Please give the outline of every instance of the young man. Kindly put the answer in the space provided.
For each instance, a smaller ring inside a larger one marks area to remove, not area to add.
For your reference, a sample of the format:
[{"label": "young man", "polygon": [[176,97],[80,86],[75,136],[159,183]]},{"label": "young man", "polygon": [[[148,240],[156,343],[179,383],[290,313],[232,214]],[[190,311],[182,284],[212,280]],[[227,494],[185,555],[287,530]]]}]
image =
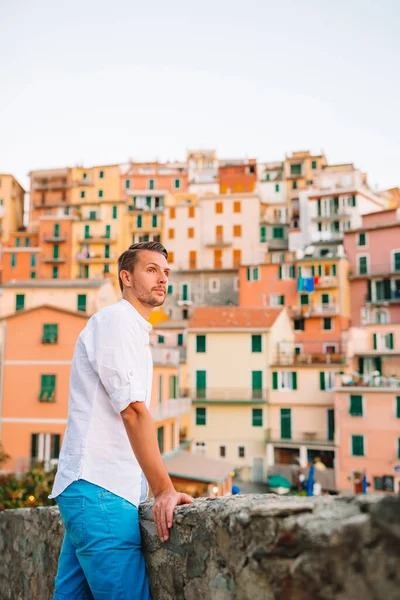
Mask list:
[{"label": "young man", "polygon": [[52,495],[57,501],[66,531],[60,555],[54,597],[58,600],[88,599],[101,600],[146,600],[150,598],[144,559],[142,554],[137,505],[147,497],[147,478],[155,498],[153,513],[160,541],[167,541],[175,505],[192,502],[190,496],[175,491],[160,455],[153,421],[148,409],[151,397],[152,361],[149,339],[151,326],[147,320],[153,308],[163,304],[166,296],[169,272],[166,249],[159,242],[147,242],[133,245],[118,258],[119,281],[123,298],[120,302],[101,310],[89,319],[76,344],[71,371],[68,421]]}]

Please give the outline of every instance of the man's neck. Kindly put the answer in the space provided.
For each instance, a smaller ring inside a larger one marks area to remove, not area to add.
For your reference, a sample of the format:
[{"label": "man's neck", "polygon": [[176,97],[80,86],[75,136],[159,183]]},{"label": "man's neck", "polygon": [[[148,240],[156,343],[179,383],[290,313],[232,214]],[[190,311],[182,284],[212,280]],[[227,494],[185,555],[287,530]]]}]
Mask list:
[{"label": "man's neck", "polygon": [[144,319],[149,320],[153,308],[148,306],[143,305],[138,299],[128,292],[124,290],[123,297],[123,298],[131,304],[139,313]]}]

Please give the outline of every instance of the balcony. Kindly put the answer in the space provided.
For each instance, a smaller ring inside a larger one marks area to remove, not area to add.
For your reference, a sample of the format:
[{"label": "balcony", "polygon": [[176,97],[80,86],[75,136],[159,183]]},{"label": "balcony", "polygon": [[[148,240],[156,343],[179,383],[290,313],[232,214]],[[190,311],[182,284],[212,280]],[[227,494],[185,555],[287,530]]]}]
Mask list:
[{"label": "balcony", "polygon": [[268,250],[286,250],[288,247],[288,239],[282,238],[273,238],[269,240],[268,241]]},{"label": "balcony", "polygon": [[32,185],[32,189],[35,191],[43,191],[58,190],[67,189],[71,187],[71,183],[64,181],[47,181],[45,182],[34,182]]},{"label": "balcony", "polygon": [[306,318],[311,317],[322,317],[335,316],[339,314],[339,306],[336,304],[310,304],[294,307],[292,307],[292,312],[294,317],[302,317]]},{"label": "balcony", "polygon": [[400,376],[393,375],[389,376],[382,375],[377,371],[373,371],[375,372],[362,375],[355,372],[338,375],[336,376],[335,389],[342,391],[357,389],[361,391],[391,391],[400,389]]},{"label": "balcony", "polygon": [[372,298],[367,294],[365,297],[365,304],[375,305],[380,306],[386,306],[392,304],[400,303],[400,289],[392,291],[389,296],[389,294],[383,297],[379,298]]},{"label": "balcony", "polygon": [[75,181],[74,180],[74,185],[77,186],[89,186],[93,185],[93,180],[91,179],[85,178],[81,178]]},{"label": "balcony", "polygon": [[258,403],[262,404],[266,403],[267,397],[267,389],[258,389],[234,387],[224,387],[218,388],[208,387],[204,389],[200,388],[190,388],[188,391],[189,396],[192,397],[193,401],[199,403],[205,402],[216,403]]},{"label": "balcony", "polygon": [[193,304],[193,301],[188,298],[182,298],[182,297],[177,301],[177,305],[181,307],[190,306]]},{"label": "balcony", "polygon": [[102,254],[90,253],[89,257],[83,253],[79,253],[75,256],[78,263],[84,264],[103,263],[107,264],[114,263],[118,256],[114,253],[110,254],[110,256],[106,257]]},{"label": "balcony", "polygon": [[42,257],[42,262],[45,263],[52,263],[61,264],[66,262],[67,260],[68,259],[64,256],[56,257],[52,256],[54,257]]},{"label": "balcony", "polygon": [[178,399],[171,399],[156,406],[150,407],[150,411],[154,421],[158,422],[159,421],[166,419],[176,418],[183,415],[190,413],[191,409],[191,398],[180,398]]},{"label": "balcony", "polygon": [[[355,267],[350,267],[349,272],[349,279],[366,278],[386,278],[396,276],[400,278],[400,269],[395,266],[391,267],[389,263],[382,263],[380,264],[374,264],[368,267],[368,272],[360,273]],[[362,252],[362,247],[359,247],[357,251]]]},{"label": "balcony", "polygon": [[307,352],[296,354],[292,352],[290,353],[279,352],[273,361],[273,364],[277,366],[310,366],[317,365],[342,365],[346,363],[346,353],[316,352]]},{"label": "balcony", "polygon": [[231,236],[225,235],[216,235],[212,236],[209,236],[209,237],[205,239],[204,245],[207,247],[227,247],[232,246],[233,242],[233,238]]},{"label": "balcony", "polygon": [[338,278],[335,276],[325,275],[327,276],[320,276],[316,282],[314,283],[316,289],[322,289],[337,288],[338,286]]},{"label": "balcony", "polygon": [[343,219],[350,220],[352,215],[346,210],[340,210],[336,212],[328,214],[321,214],[314,217],[312,217],[312,221],[317,222],[335,221]]},{"label": "balcony", "polygon": [[44,242],[51,243],[60,243],[65,242],[67,241],[67,237],[63,236],[45,236],[43,239]]},{"label": "balcony", "polygon": [[84,237],[79,238],[79,243],[82,244],[112,244],[116,242],[117,241],[115,237],[109,237],[97,235],[93,235],[93,236]]},{"label": "balcony", "polygon": [[330,231],[316,232],[315,231],[311,233],[311,239],[312,243],[339,243],[343,241],[344,234],[340,230],[339,232],[335,231],[335,232]]},{"label": "balcony", "polygon": [[151,347],[151,351],[153,359],[154,364],[165,366],[179,366],[180,360],[180,354],[178,348],[158,347]]},{"label": "balcony", "polygon": [[328,439],[328,431],[303,431],[297,430],[287,432],[287,438],[280,429],[267,428],[265,432],[265,441],[268,443],[274,443],[313,446],[311,445],[324,446],[334,446],[334,439]]}]

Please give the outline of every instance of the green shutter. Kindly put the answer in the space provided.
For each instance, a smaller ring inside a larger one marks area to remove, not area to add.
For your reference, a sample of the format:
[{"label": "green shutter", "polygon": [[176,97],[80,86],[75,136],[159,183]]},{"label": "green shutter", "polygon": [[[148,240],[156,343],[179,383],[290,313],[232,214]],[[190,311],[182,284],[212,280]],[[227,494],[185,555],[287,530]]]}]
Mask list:
[{"label": "green shutter", "polygon": [[58,259],[59,257],[59,245],[57,244],[55,244],[53,248],[53,257],[54,259]]},{"label": "green shutter", "polygon": [[260,399],[262,398],[263,376],[263,372],[258,370],[256,371],[252,371],[252,398],[255,399]]},{"label": "green shutter", "polygon": [[388,333],[387,336],[387,348],[393,350],[394,348],[394,338],[393,333]]},{"label": "green shutter", "polygon": [[273,390],[277,390],[278,388],[278,372],[272,372],[272,388]]},{"label": "green shutter", "polygon": [[32,279],[36,279],[36,272],[34,271],[33,270],[30,274],[30,278]]},{"label": "green shutter", "polygon": [[21,310],[23,310],[25,306],[25,295],[23,294],[16,294],[16,311]]},{"label": "green shutter", "polygon": [[110,245],[106,244],[105,243],[104,250],[104,257],[106,258],[110,258]]},{"label": "green shutter", "polygon": [[130,180],[125,180],[125,189],[130,189],[130,182],[131,184]]},{"label": "green shutter", "polygon": [[311,166],[311,167],[313,170],[317,168],[317,161],[312,161]]},{"label": "green shutter", "polygon": [[30,267],[32,268],[36,267],[36,254],[31,254],[30,259]]},{"label": "green shutter", "polygon": [[164,451],[164,427],[162,426],[157,429],[157,439],[160,453],[162,454]]},{"label": "green shutter", "polygon": [[292,435],[291,426],[291,408],[280,408],[280,419],[281,435],[281,439],[291,439]]},{"label": "green shutter", "polygon": [[282,279],[282,266],[279,266],[279,279]]},{"label": "green shutter", "polygon": [[42,343],[49,343],[53,344],[57,342],[58,338],[58,324],[44,324],[43,327]]},{"label": "green shutter", "polygon": [[158,343],[160,344],[164,344],[165,340],[164,336],[160,335],[158,337]]},{"label": "green shutter", "polygon": [[253,408],[252,411],[252,426],[255,427],[263,427],[263,410],[258,408]]},{"label": "green shutter", "polygon": [[142,226],[143,216],[141,215],[137,215],[137,228],[142,228]]},{"label": "green shutter", "polygon": [[295,266],[293,265],[291,265],[289,270],[290,274],[290,276],[291,278],[295,278]]},{"label": "green shutter", "polygon": [[10,256],[10,263],[11,267],[15,267],[17,262],[17,257],[15,253],[12,253]]},{"label": "green shutter", "polygon": [[31,459],[37,459],[38,449],[38,434],[31,434]]},{"label": "green shutter", "polygon": [[206,420],[207,422],[206,413],[206,408],[204,407],[196,407],[196,425],[199,426],[206,426]]},{"label": "green shutter", "polygon": [[153,179],[149,179],[148,184],[148,188],[149,190],[153,190],[154,188],[154,181]]},{"label": "green shutter", "polygon": [[99,173],[99,178],[104,178],[104,171],[100,170]]},{"label": "green shutter", "polygon": [[396,417],[400,419],[400,396],[397,396],[396,399]]},{"label": "green shutter", "polygon": [[86,312],[86,308],[87,304],[86,299],[87,301],[86,294],[78,294],[77,303],[77,310],[80,311]]},{"label": "green shutter", "polygon": [[320,377],[320,390],[324,391],[326,389],[325,384],[325,372],[321,372],[319,373]]},{"label": "green shutter", "polygon": [[266,226],[261,226],[260,229],[260,242],[266,242],[267,240],[267,230]]},{"label": "green shutter", "polygon": [[169,396],[172,400],[173,399],[177,398],[177,377],[174,375],[170,375],[169,378]]},{"label": "green shutter", "polygon": [[299,278],[302,277],[302,267],[300,266],[298,266],[298,276]]},{"label": "green shutter", "polygon": [[168,289],[167,291],[168,295],[172,295],[173,291],[173,285],[171,284],[168,285]]},{"label": "green shutter", "polygon": [[314,278],[315,274],[315,267],[313,264],[311,267],[311,274]]},{"label": "green shutter", "polygon": [[297,372],[292,372],[292,388],[293,390],[297,390]]},{"label": "green shutter", "polygon": [[116,205],[115,204],[112,208],[112,217],[113,219],[117,219],[118,217],[118,206]]},{"label": "green shutter", "polygon": [[163,398],[163,375],[159,375],[159,379],[158,394],[158,403],[161,404],[162,404]]},{"label": "green shutter", "polygon": [[336,276],[337,272],[337,269],[336,264],[332,264],[332,276]]},{"label": "green shutter", "polygon": [[252,344],[252,352],[254,353],[258,353],[262,352],[262,336],[258,334],[255,334],[251,336]]},{"label": "green shutter", "polygon": [[55,401],[56,374],[46,374],[41,376],[41,388],[39,398],[42,401],[47,401],[51,402]]},{"label": "green shutter", "polygon": [[394,252],[394,269],[396,272],[400,271],[400,252],[396,252],[395,254]]},{"label": "green shutter", "polygon": [[18,236],[16,239],[16,246],[17,248],[20,247],[20,239]]},{"label": "green shutter", "polygon": [[334,409],[328,409],[327,413],[328,427],[328,440],[333,442],[334,438],[335,428],[334,413]]},{"label": "green shutter", "polygon": [[103,190],[98,190],[98,197],[101,198],[103,197]]},{"label": "green shutter", "polygon": [[30,238],[26,237],[28,238],[25,238],[25,247],[30,247]]},{"label": "green shutter", "polygon": [[157,227],[157,221],[158,223],[157,215],[152,215],[152,227]]},{"label": "green shutter", "polygon": [[355,456],[364,456],[364,436],[360,435],[353,435],[352,438],[352,455]]},{"label": "green shutter", "polygon": [[106,225],[105,230],[105,237],[106,239],[110,239],[111,233],[111,227],[110,225]]},{"label": "green shutter", "polygon": [[373,335],[373,349],[376,350],[377,350],[377,335],[375,332]]},{"label": "green shutter", "polygon": [[57,238],[59,237],[60,233],[60,226],[57,222],[55,225],[54,223],[54,237]]},{"label": "green shutter", "polygon": [[322,304],[329,304],[329,294],[325,293],[323,294],[322,294],[321,298]]},{"label": "green shutter", "polygon": [[321,277],[322,275],[322,265],[318,265],[318,276]]},{"label": "green shutter", "polygon": [[89,239],[90,237],[90,225],[85,225],[84,230],[84,237],[85,239]]},{"label": "green shutter", "polygon": [[349,412],[351,416],[363,416],[363,409],[362,396],[360,395],[350,395],[350,407]]},{"label": "green shutter", "polygon": [[280,189],[279,184],[275,184],[275,192],[279,192]]},{"label": "green shutter", "polygon": [[182,284],[182,300],[184,301],[188,301],[189,297],[188,292],[188,284]]},{"label": "green shutter", "polygon": [[178,346],[182,346],[183,344],[183,333],[179,333],[177,337],[177,344]]},{"label": "green shutter", "polygon": [[60,450],[60,438],[61,438],[60,434],[52,434],[51,437],[51,447],[50,458],[53,459],[57,459],[59,458]]},{"label": "green shutter", "polygon": [[309,295],[306,293],[301,293],[300,296],[300,301],[301,305],[308,305],[309,303]]},{"label": "green shutter", "polygon": [[205,353],[206,351],[206,335],[196,335],[196,352],[201,353]]},{"label": "green shutter", "polygon": [[206,396],[206,371],[202,370],[198,370],[197,372],[196,370],[196,397],[199,398],[205,398]]}]

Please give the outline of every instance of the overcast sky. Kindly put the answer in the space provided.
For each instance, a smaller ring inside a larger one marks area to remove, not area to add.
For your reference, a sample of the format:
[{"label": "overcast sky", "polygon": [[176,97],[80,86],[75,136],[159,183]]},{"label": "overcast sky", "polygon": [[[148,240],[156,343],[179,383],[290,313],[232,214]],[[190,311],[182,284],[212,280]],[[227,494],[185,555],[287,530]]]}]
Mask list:
[{"label": "overcast sky", "polygon": [[369,173],[370,184],[385,187],[400,185],[400,0],[337,0],[333,2],[286,0],[205,0],[196,3],[185,0],[153,1],[105,0],[0,0],[0,172],[12,172],[26,186],[28,170],[79,164],[105,164],[137,159],[184,159],[187,148],[216,148],[220,157],[255,157],[260,160],[279,160],[294,149],[324,150],[330,162],[351,162]]}]

